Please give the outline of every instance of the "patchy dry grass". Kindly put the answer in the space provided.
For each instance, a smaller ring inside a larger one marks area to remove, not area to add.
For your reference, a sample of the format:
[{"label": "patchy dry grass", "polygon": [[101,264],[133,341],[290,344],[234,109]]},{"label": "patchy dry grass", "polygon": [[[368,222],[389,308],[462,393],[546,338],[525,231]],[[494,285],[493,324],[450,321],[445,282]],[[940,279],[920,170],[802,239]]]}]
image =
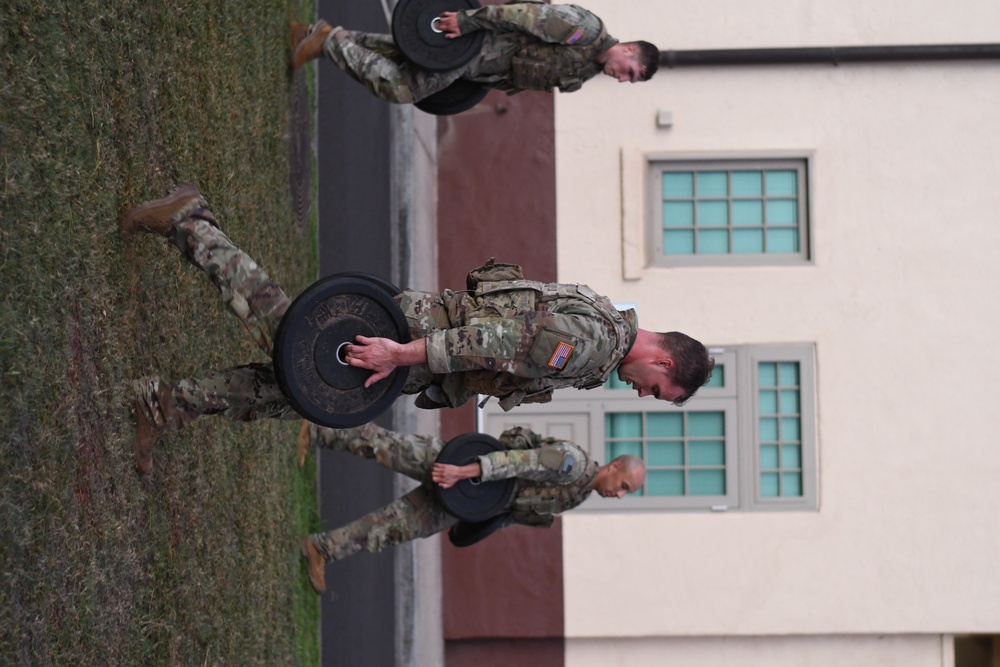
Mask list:
[{"label": "patchy dry grass", "polygon": [[117,235],[116,220],[132,203],[162,194],[173,183],[196,180],[228,234],[295,295],[315,277],[314,235],[295,228],[288,191],[288,19],[307,10],[274,2],[141,3],[112,0],[46,3],[10,0],[0,8],[0,664],[150,664],[316,664],[318,606],[296,552],[295,538],[317,524],[313,469],[296,470],[294,423],[234,424],[210,417],[164,437],[154,454],[154,473],[142,479],[133,470],[128,381],[146,373],[180,377],[262,358],[237,321],[224,310],[213,287],[163,239],[146,235],[124,242]]}]

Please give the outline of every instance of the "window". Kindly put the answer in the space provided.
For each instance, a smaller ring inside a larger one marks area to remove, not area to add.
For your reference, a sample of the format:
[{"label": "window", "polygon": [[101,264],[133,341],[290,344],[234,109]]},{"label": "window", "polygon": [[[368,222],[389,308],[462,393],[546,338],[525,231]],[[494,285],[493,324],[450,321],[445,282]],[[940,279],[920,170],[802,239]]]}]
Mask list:
[{"label": "window", "polygon": [[649,162],[648,198],[650,205],[650,264],[658,266],[802,264],[809,261],[808,169],[806,159],[748,160],[654,160]]},{"label": "window", "polygon": [[646,485],[620,501],[591,497],[584,507],[605,510],[625,509],[728,510],[757,511],[817,508],[817,468],[815,422],[815,369],[813,345],[804,344],[786,345],[753,345],[710,349],[717,362],[711,381],[681,408],[650,398],[640,398],[614,375],[603,388],[589,391],[559,390],[550,404],[520,406],[510,413],[503,413],[493,400],[484,405],[482,429],[494,434],[515,425],[524,425],[551,436],[572,440],[584,446],[601,464],[625,453],[642,457],[647,466]]}]

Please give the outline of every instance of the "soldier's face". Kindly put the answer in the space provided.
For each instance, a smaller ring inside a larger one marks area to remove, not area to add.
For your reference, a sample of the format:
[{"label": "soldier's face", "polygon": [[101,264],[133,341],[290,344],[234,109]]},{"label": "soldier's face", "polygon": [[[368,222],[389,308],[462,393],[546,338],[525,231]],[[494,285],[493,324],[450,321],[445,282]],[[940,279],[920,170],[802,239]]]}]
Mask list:
[{"label": "soldier's face", "polygon": [[619,82],[628,82],[633,83],[639,81],[641,76],[641,67],[637,59],[637,55],[630,51],[620,51],[612,54],[604,64],[603,74],[616,78]]},{"label": "soldier's face", "polygon": [[633,475],[629,475],[624,468],[619,467],[612,463],[612,468],[608,473],[597,480],[594,486],[594,490],[603,497],[608,498],[621,498],[625,495],[634,491],[642,485],[642,479],[638,479]]},{"label": "soldier's face", "polygon": [[657,399],[673,402],[684,396],[685,391],[676,385],[669,379],[668,374],[673,364],[673,359],[667,358],[651,361],[635,361],[623,363],[618,367],[618,377],[635,389],[640,397],[653,396]]}]

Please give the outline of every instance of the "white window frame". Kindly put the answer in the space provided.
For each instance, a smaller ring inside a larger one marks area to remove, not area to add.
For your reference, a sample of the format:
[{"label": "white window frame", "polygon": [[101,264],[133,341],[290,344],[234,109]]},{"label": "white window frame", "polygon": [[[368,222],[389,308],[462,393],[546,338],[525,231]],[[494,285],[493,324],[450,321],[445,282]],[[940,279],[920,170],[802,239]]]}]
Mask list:
[{"label": "white window frame", "polygon": [[[815,156],[812,150],[784,150],[708,152],[646,152],[633,148],[621,147],[622,277],[626,280],[641,280],[647,272],[692,267],[810,266],[814,263],[815,252],[813,238],[814,216],[813,212]],[[701,169],[713,164],[727,169],[758,165],[767,167],[780,162],[794,162],[804,166],[800,180],[799,253],[771,254],[756,253],[734,254],[664,255],[656,250],[662,243],[662,186],[659,180],[660,164],[689,164]]]},{"label": "white window frame", "polygon": [[[760,156],[755,158],[701,159],[652,159],[648,161],[647,179],[647,225],[649,257],[648,262],[651,266],[660,267],[710,266],[772,266],[807,265],[811,263],[809,201],[810,203],[809,161],[807,156],[790,157]],[[662,174],[666,171],[691,171],[696,173],[710,171],[733,171],[742,170],[794,169],[797,174],[797,187],[799,251],[795,253],[773,253],[666,255],[662,253]]]}]

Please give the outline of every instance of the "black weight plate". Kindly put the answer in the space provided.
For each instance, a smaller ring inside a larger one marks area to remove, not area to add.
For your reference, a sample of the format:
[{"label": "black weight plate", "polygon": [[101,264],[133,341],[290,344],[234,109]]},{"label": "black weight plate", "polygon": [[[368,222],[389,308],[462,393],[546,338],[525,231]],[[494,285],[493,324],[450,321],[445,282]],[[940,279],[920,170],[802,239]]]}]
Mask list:
[{"label": "black weight plate", "polygon": [[[463,521],[474,522],[484,521],[504,512],[516,488],[516,481],[512,478],[487,482],[465,479],[446,489],[434,484],[434,490],[437,498],[446,511]],[[443,447],[436,458],[436,462],[454,465],[464,465],[474,462],[478,456],[505,449],[500,442],[493,437],[480,433],[468,433],[454,438]]]},{"label": "black weight plate", "polygon": [[391,298],[396,296],[402,292],[398,287],[388,280],[374,274],[363,272],[340,272],[336,274],[337,276],[359,278],[372,283],[383,289],[386,294]]},{"label": "black weight plate", "polygon": [[348,428],[370,422],[391,405],[399,395],[408,375],[408,369],[400,368],[367,389],[363,384],[372,372],[345,364],[341,356],[343,344],[353,343],[357,335],[389,338],[401,343],[410,341],[405,316],[392,298],[399,290],[383,279],[363,274],[338,274],[321,279],[301,293],[290,305],[276,333],[273,360],[277,379],[282,392],[296,411],[311,422],[334,428]]},{"label": "black weight plate", "polygon": [[480,83],[459,79],[446,88],[423,99],[415,104],[417,108],[427,113],[435,115],[454,115],[470,109],[481,101],[487,94],[489,89]]},{"label": "black weight plate", "polygon": [[487,520],[479,522],[471,522],[461,521],[450,528],[448,534],[449,541],[456,547],[467,547],[479,542],[498,530],[506,526],[509,519],[509,513],[504,513]]},{"label": "black weight plate", "polygon": [[486,33],[480,30],[451,39],[446,38],[443,32],[437,32],[432,25],[434,19],[443,12],[474,9],[480,6],[477,0],[400,0],[394,10],[392,20],[392,34],[394,42],[407,59],[422,68],[434,71],[448,71],[463,66],[479,53]]}]

